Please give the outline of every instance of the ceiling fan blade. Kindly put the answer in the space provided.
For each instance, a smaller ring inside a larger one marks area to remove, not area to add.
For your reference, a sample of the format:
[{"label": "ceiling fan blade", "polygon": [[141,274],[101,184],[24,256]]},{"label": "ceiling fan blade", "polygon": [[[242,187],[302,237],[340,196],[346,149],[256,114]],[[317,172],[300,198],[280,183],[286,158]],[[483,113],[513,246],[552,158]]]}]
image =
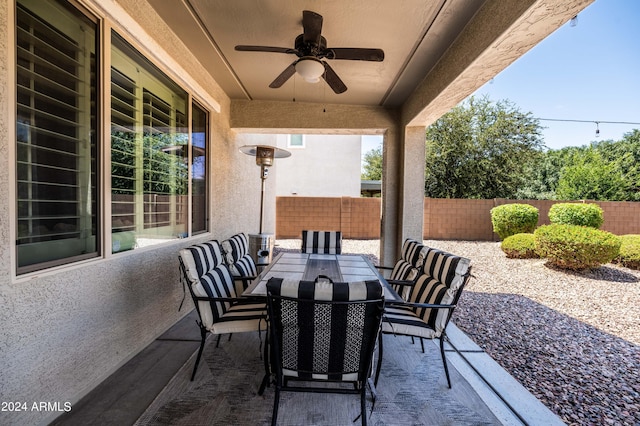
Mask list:
[{"label": "ceiling fan blade", "polygon": [[322,62],[325,68],[325,72],[322,76],[326,82],[337,95],[343,93],[347,90],[347,86],[344,83],[329,64],[325,62]]},{"label": "ceiling fan blade", "polygon": [[312,43],[316,45],[320,44],[320,39],[323,21],[322,15],[316,13],[308,10],[303,10],[303,18],[302,22],[304,31],[303,39],[305,43]]},{"label": "ceiling fan blade", "polygon": [[384,51],[380,49],[360,48],[328,48],[326,57],[329,59],[334,59],[357,60],[380,62],[384,60]]},{"label": "ceiling fan blade", "polygon": [[276,78],[269,86],[271,88],[280,88],[289,78],[295,74],[295,62],[291,64],[278,76]]},{"label": "ceiling fan blade", "polygon": [[261,46],[243,45],[239,45],[235,46],[235,51],[244,51],[267,52],[284,53],[291,54],[296,54],[297,52],[295,49],[278,47]]}]

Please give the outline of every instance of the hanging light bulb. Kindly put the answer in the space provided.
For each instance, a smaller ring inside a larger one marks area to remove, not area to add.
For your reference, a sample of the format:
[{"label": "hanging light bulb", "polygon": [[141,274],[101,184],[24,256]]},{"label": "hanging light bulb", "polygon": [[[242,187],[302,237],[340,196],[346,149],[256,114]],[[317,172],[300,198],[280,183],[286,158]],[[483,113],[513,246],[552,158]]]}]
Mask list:
[{"label": "hanging light bulb", "polygon": [[595,136],[597,139],[600,135],[599,124],[599,122],[594,122],[596,123],[596,127]]},{"label": "hanging light bulb", "polygon": [[576,27],[578,23],[578,18],[576,14],[575,16],[570,19],[570,26],[572,27]]}]

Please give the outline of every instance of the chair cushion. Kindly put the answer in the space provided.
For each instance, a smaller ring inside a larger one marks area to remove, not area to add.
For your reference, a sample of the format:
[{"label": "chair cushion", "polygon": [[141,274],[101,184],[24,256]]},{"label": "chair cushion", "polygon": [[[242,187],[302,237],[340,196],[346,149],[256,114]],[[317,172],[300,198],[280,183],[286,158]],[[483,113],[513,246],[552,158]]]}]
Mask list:
[{"label": "chair cushion", "polygon": [[301,249],[302,253],[312,253],[335,254],[341,254],[341,231],[314,231],[302,230],[302,247]]},{"label": "chair cushion", "polygon": [[248,254],[248,240],[246,234],[242,233],[239,233],[222,242],[222,248],[224,252],[225,258],[228,265],[233,265],[246,255]]},{"label": "chair cushion", "polygon": [[265,328],[267,315],[266,308],[266,303],[256,303],[248,301],[245,302],[241,301],[238,303],[231,305],[227,311],[220,317],[218,322],[211,324],[207,329],[214,334],[220,334],[255,331],[261,331],[263,322],[265,319]]},{"label": "chair cushion", "polygon": [[270,294],[287,297],[298,298],[308,300],[333,301],[355,301],[375,299],[381,298],[383,293],[381,283],[377,280],[372,280],[346,283],[344,282],[337,282],[333,283],[327,280],[311,281],[302,281],[272,277],[267,283],[267,290]]},{"label": "chair cushion", "polygon": [[[396,262],[389,278],[390,280],[411,281],[415,280],[418,274],[418,270],[410,263],[403,259],[401,259]],[[396,285],[392,284],[391,286],[402,298],[406,300],[411,290],[411,286],[406,286]]]},{"label": "chair cushion", "polygon": [[407,335],[426,338],[434,338],[439,337],[441,333],[437,333],[436,330],[431,327],[420,318],[411,308],[406,306],[395,305],[390,307],[385,308],[385,313],[382,325],[382,332],[401,335]]},{"label": "chair cushion", "polygon": [[434,278],[448,287],[456,291],[464,281],[464,276],[469,271],[470,261],[469,259],[451,254],[434,248],[428,248],[425,258],[425,261],[422,269],[422,273]]},{"label": "chair cushion", "polygon": [[185,267],[185,271],[189,280],[192,284],[200,279],[204,275],[223,263],[223,257],[219,242],[215,239],[208,242],[194,245],[190,247],[180,250],[179,254]]},{"label": "chair cushion", "polygon": [[[456,291],[435,279],[423,273],[417,280],[411,293],[409,301],[413,303],[438,304],[448,305],[452,303],[455,297]],[[424,308],[413,308],[414,313],[426,323],[429,327],[434,329],[438,335],[443,331],[446,325],[450,309]]]},{"label": "chair cushion", "polygon": [[401,252],[401,258],[412,265],[416,268],[421,269],[424,263],[425,257],[429,248],[421,243],[411,238],[407,238],[403,244]]},{"label": "chair cushion", "polygon": [[[197,281],[192,284],[193,294],[198,297],[205,297],[232,298],[237,297],[233,279],[228,267],[224,264],[220,265],[204,275]],[[201,319],[205,328],[210,328],[213,323],[219,321],[231,306],[231,302],[217,301],[219,302],[209,301],[198,301],[199,310]]]}]

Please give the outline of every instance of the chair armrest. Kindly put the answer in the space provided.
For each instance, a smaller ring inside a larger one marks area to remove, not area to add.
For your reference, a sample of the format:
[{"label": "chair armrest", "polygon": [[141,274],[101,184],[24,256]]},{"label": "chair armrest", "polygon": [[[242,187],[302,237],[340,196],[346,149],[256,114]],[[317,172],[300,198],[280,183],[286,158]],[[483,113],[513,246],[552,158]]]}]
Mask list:
[{"label": "chair armrest", "polygon": [[415,281],[403,280],[392,280],[390,279],[386,281],[391,285],[407,286],[411,287],[415,286]]},{"label": "chair armrest", "polygon": [[397,301],[390,300],[385,303],[390,306],[396,305],[401,306],[405,306],[415,308],[427,308],[448,309],[453,309],[458,305],[454,304],[445,304],[447,305],[439,304],[417,303]]},{"label": "chair armrest", "polygon": [[245,303],[250,302],[263,303],[265,302],[264,298],[252,297],[231,297],[233,298],[225,297],[210,297],[196,296],[194,299],[197,301],[221,302],[230,302],[228,303],[238,302]]},{"label": "chair armrest", "polygon": [[246,290],[252,281],[258,277],[254,276],[234,276],[233,279],[235,281],[242,281],[242,284],[243,290]]},{"label": "chair armrest", "polygon": [[393,270],[393,267],[377,265],[375,265],[373,266],[377,269],[392,270]]}]

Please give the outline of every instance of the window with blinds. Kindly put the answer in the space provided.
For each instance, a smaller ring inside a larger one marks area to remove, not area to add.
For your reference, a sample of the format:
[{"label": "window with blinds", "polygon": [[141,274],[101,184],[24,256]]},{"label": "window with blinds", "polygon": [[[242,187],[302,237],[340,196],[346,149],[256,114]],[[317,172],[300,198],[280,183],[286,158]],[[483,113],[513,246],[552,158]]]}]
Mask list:
[{"label": "window with blinds", "polygon": [[187,94],[118,35],[113,32],[112,41],[111,102],[112,228],[112,252],[119,252],[188,235],[189,145],[189,125],[187,119]]},{"label": "window with blinds", "polygon": [[207,231],[207,181],[207,163],[208,155],[207,151],[208,129],[208,115],[206,111],[196,103],[192,104],[191,169],[192,233],[199,233]]},{"label": "window with blinds", "polygon": [[96,137],[98,96],[97,91],[96,36],[97,26],[95,21],[63,1],[18,0],[16,6],[17,110],[16,144],[17,162],[17,254],[18,274],[98,255],[98,186]]}]

